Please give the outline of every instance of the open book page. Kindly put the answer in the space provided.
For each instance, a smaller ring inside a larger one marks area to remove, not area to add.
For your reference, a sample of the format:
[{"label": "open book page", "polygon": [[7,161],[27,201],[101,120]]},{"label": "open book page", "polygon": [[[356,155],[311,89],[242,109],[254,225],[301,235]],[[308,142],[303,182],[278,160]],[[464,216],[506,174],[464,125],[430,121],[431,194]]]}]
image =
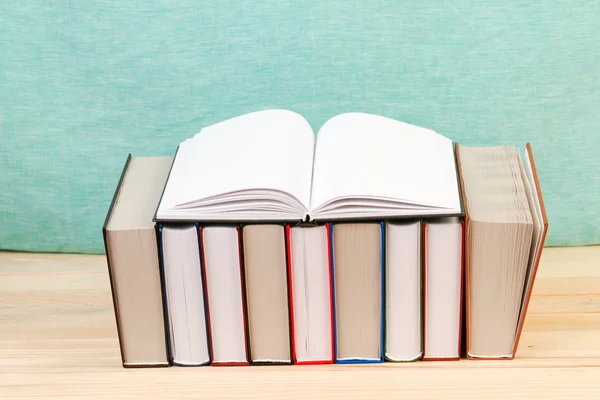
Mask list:
[{"label": "open book page", "polygon": [[325,123],[318,134],[315,154],[311,203],[311,217],[321,219],[348,216],[356,217],[437,214],[458,214],[461,209],[456,168],[452,141],[434,131],[376,115],[360,113],[349,113],[336,116]]},{"label": "open book page", "polygon": [[313,154],[315,137],[309,124],[303,117],[291,111],[279,110],[266,110],[243,115],[205,128],[192,138],[184,141],[179,147],[157,214],[157,219],[193,219],[200,220],[223,219],[289,218],[296,219],[303,218],[307,211],[310,197]]}]

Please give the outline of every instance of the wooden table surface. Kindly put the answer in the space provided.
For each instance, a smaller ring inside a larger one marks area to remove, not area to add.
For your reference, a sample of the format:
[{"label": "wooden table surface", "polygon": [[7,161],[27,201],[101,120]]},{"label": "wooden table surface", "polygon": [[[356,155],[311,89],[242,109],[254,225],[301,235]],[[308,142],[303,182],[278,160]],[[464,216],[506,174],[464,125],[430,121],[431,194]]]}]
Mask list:
[{"label": "wooden table surface", "polygon": [[307,399],[420,398],[547,398],[600,399],[600,247],[546,248],[544,252],[517,358],[511,361],[418,362],[409,364],[301,366],[171,368],[149,369],[125,369],[121,367],[106,264],[103,256],[46,254],[0,253],[0,398],[68,397],[85,399],[102,398],[148,398],[153,397],[210,399],[235,398],[260,399]]}]

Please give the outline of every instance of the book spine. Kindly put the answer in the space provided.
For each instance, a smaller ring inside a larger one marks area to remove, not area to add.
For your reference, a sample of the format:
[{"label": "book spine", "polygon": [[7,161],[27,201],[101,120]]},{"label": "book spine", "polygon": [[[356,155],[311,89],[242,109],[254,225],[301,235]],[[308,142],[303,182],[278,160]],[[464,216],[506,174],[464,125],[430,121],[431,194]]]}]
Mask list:
[{"label": "book spine", "polygon": [[286,278],[286,286],[288,310],[288,334],[290,357],[289,362],[285,362],[281,364],[294,364],[294,324],[292,280],[292,257],[291,234],[291,230],[289,224],[282,224],[283,229],[285,252],[285,260],[286,264],[285,268]]},{"label": "book spine", "polygon": [[335,276],[334,243],[334,237],[333,239],[334,230],[333,223],[327,223],[327,235],[329,242],[328,250],[329,254],[330,271],[331,283],[331,314],[333,337],[332,343],[333,353],[333,359],[335,363],[339,363],[338,362],[337,354],[338,356],[337,345],[338,338],[337,335],[337,324],[336,301],[336,289]]},{"label": "book spine", "polygon": [[380,287],[381,293],[380,314],[380,358],[379,362],[383,362],[385,358],[385,321],[386,299],[386,295],[385,284],[386,280],[385,276],[386,264],[386,246],[385,239],[386,237],[385,222],[381,220],[380,224],[381,232],[380,231],[381,249],[381,255],[380,253],[381,265]]},{"label": "book spine", "polygon": [[245,281],[245,262],[243,246],[242,230],[242,226],[236,226],[236,230],[238,238],[238,252],[240,271],[240,285],[243,314],[242,312],[244,330],[245,344],[245,353],[246,361],[241,363],[228,363],[228,365],[249,365],[251,358],[250,350],[251,348],[250,343],[248,319],[248,312],[247,293]]},{"label": "book spine", "polygon": [[[200,255],[201,273],[203,278],[202,282],[204,295],[205,311],[205,317],[207,329],[207,335],[209,354],[210,361],[214,360],[214,356],[212,336],[211,323],[209,300],[206,268],[205,255],[204,243],[203,234],[203,226],[198,225],[197,229],[198,235]],[[215,365],[219,364],[213,361],[211,365]]]},{"label": "book spine", "polygon": [[155,228],[157,244],[157,251],[159,270],[161,285],[161,292],[163,308],[163,312],[165,335],[168,362],[173,365],[171,334],[169,326],[169,317],[166,282],[164,266],[164,255],[162,235],[163,229],[163,223],[156,223]]},{"label": "book spine", "polygon": [[288,301],[290,321],[290,332],[291,354],[293,364],[298,364],[296,352],[295,335],[295,319],[294,306],[293,283],[293,265],[292,246],[292,242],[291,237],[292,233],[290,225],[286,225],[285,229],[286,239],[286,244],[288,249],[287,254],[287,263],[288,285],[289,301]]},{"label": "book spine", "polygon": [[326,227],[326,235],[328,254],[328,259],[330,267],[329,270],[329,289],[330,297],[329,301],[330,313],[331,335],[331,346],[332,350],[331,359],[331,363],[334,363],[337,353],[336,325],[335,310],[335,305],[334,272],[333,265],[334,261],[333,242],[333,223],[329,223],[325,225]]}]

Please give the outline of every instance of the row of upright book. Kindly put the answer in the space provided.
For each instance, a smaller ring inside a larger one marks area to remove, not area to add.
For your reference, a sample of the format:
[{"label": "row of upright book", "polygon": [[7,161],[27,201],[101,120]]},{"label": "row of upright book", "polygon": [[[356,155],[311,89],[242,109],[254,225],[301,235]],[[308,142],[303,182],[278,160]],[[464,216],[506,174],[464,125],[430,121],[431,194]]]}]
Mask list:
[{"label": "row of upright book", "polygon": [[128,157],[103,229],[123,366],[379,363],[423,360],[512,359],[516,354],[548,225],[530,144],[521,153],[513,146],[460,146],[437,132],[384,117],[361,113],[340,114],[326,122],[316,135],[301,115],[285,110],[262,110],[211,125],[178,146],[174,156]]}]

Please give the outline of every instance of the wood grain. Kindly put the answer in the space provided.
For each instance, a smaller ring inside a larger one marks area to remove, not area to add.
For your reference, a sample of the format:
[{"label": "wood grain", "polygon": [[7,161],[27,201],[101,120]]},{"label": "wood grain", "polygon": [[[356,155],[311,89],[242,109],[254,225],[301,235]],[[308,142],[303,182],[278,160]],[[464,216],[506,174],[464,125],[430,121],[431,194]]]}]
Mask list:
[{"label": "wood grain", "polygon": [[104,256],[44,254],[0,253],[0,398],[40,398],[61,396],[84,399],[149,397],[222,399],[231,398],[263,399],[340,398],[346,399],[415,397],[424,398],[561,398],[600,399],[600,247],[546,248],[544,252],[517,357],[511,361],[418,362],[414,363],[352,366],[304,366],[125,369],[121,367],[106,265]]}]

